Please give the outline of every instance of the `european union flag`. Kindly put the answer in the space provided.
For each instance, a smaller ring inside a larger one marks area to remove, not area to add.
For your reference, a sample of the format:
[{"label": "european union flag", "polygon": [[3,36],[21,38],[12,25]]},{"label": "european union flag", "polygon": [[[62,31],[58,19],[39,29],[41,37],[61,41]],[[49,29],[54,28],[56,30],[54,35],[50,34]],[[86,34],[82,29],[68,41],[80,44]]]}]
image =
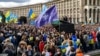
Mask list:
[{"label": "european union flag", "polygon": [[39,17],[37,19],[36,23],[36,27],[40,27],[46,24],[50,23],[50,25],[53,21],[58,20],[57,11],[56,6],[55,5],[51,7],[43,13],[39,15]]},{"label": "european union flag", "polygon": [[42,10],[38,18],[34,20],[36,21],[34,21],[35,23],[36,24],[38,20],[39,20],[43,13],[45,13],[48,8],[47,7],[44,3],[42,6]]}]

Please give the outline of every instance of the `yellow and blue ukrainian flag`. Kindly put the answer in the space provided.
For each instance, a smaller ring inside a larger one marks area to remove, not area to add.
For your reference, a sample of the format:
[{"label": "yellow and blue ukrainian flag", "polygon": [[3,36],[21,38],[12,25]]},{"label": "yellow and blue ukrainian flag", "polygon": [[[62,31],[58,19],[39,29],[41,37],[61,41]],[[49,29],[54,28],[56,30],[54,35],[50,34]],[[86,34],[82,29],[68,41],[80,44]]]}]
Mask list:
[{"label": "yellow and blue ukrainian flag", "polygon": [[32,19],[33,21],[35,19],[36,15],[31,8],[29,11],[28,18]]},{"label": "yellow and blue ukrainian flag", "polygon": [[14,20],[13,18],[15,24],[16,23],[18,22],[18,16],[16,15],[14,15]]},{"label": "yellow and blue ukrainian flag", "polygon": [[9,22],[17,23],[18,19],[18,16],[16,14],[12,13],[11,13]]},{"label": "yellow and blue ukrainian flag", "polygon": [[8,23],[10,19],[10,16],[11,12],[9,11],[7,11],[5,15],[6,19],[6,23]]},{"label": "yellow and blue ukrainian flag", "polygon": [[0,14],[0,24],[2,21],[2,16]]}]

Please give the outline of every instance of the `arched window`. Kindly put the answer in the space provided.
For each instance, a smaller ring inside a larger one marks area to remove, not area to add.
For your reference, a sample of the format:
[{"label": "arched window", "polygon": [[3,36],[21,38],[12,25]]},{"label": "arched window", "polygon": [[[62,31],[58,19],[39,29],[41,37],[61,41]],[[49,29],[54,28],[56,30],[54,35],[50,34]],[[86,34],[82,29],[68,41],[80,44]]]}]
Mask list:
[{"label": "arched window", "polygon": [[77,18],[77,23],[81,22],[79,20],[81,19]]},{"label": "arched window", "polygon": [[99,9],[97,9],[97,23],[99,23],[99,18],[100,20],[99,15]]},{"label": "arched window", "polygon": [[70,16],[69,20],[70,18],[70,23],[72,23],[72,18]]},{"label": "arched window", "polygon": [[76,21],[75,15],[71,15],[73,16],[73,23],[76,24],[75,19]]},{"label": "arched window", "polygon": [[89,18],[91,18],[91,15],[92,9],[89,9]]},{"label": "arched window", "polygon": [[99,4],[100,0],[97,0],[97,4],[99,7]]},{"label": "arched window", "polygon": [[96,2],[97,1],[93,0],[93,5],[97,4],[96,3]]},{"label": "arched window", "polygon": [[96,12],[94,8],[93,10],[93,22],[95,22],[95,12]]},{"label": "arched window", "polygon": [[87,24],[87,9],[85,9],[85,21]]},{"label": "arched window", "polygon": [[85,0],[85,5],[87,5],[87,0]]},{"label": "arched window", "polygon": [[92,3],[92,2],[93,1],[89,0],[88,4],[89,3],[90,6]]}]

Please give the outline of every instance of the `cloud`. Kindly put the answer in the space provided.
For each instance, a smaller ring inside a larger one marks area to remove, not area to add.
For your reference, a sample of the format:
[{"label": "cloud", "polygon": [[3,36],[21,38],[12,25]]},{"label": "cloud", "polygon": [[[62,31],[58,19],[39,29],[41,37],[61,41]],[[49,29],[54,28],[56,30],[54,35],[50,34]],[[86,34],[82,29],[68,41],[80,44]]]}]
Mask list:
[{"label": "cloud", "polygon": [[0,0],[0,2],[13,2],[20,3],[29,1],[31,0]]},{"label": "cloud", "polygon": [[[22,0],[24,2],[22,2],[19,0],[18,1],[16,0],[12,1],[12,0],[8,2],[5,0],[1,2],[0,0],[0,8],[3,8],[1,7],[5,8],[6,6],[6,8],[19,6],[29,5],[39,3],[44,3],[49,1],[51,0],[26,0],[28,1],[24,0],[26,1]],[[20,3],[17,2],[20,1]]]}]

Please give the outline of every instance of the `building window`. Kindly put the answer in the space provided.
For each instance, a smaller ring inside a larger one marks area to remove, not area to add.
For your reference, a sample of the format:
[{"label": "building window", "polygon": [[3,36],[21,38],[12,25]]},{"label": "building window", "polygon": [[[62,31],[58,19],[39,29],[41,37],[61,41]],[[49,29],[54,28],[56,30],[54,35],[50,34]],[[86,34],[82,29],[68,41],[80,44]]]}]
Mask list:
[{"label": "building window", "polygon": [[90,6],[92,4],[92,0],[89,0],[88,4],[89,3]]},{"label": "building window", "polygon": [[87,23],[87,9],[85,9],[85,23]]},{"label": "building window", "polygon": [[74,7],[74,12],[75,14],[76,10]]},{"label": "building window", "polygon": [[92,9],[89,9],[89,18],[91,18],[91,15]]},{"label": "building window", "polygon": [[87,0],[85,0],[85,5],[87,5]]},{"label": "building window", "polygon": [[79,18],[77,18],[77,23],[79,23]]},{"label": "building window", "polygon": [[80,10],[77,10],[77,13],[80,13]]},{"label": "building window", "polygon": [[72,13],[72,9],[70,9],[71,14]]},{"label": "building window", "polygon": [[97,9],[97,23],[99,23],[99,18],[100,20],[99,15],[99,9]]},{"label": "building window", "polygon": [[93,22],[95,22],[95,9],[93,9]]},{"label": "building window", "polygon": [[93,5],[97,4],[96,3],[96,2],[97,1],[93,0]]},{"label": "building window", "polygon": [[76,20],[75,15],[73,19],[74,24],[76,24],[75,21]]},{"label": "building window", "polygon": [[99,4],[100,0],[97,0],[97,4],[99,7]]}]

